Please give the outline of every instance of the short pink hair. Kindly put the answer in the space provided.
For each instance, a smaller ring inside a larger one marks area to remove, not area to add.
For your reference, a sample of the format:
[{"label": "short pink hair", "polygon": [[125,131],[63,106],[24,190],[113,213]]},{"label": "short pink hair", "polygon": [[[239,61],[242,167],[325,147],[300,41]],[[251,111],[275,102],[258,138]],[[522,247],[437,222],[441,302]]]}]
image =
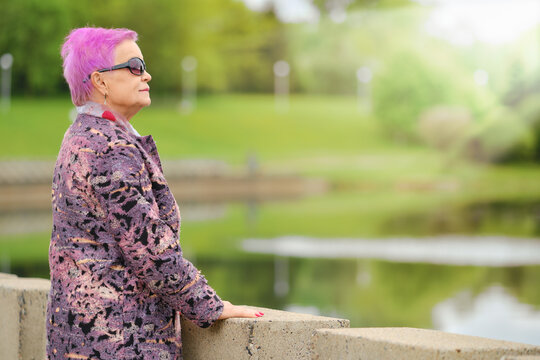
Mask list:
[{"label": "short pink hair", "polygon": [[114,50],[118,44],[127,39],[137,41],[138,36],[136,32],[124,28],[114,29],[110,29],[91,27],[73,29],[66,38],[62,48],[61,53],[63,60],[63,74],[69,86],[73,103],[77,106],[81,106],[88,101],[91,95],[93,86],[91,81],[84,81],[92,72],[102,68],[110,67],[114,65]]}]

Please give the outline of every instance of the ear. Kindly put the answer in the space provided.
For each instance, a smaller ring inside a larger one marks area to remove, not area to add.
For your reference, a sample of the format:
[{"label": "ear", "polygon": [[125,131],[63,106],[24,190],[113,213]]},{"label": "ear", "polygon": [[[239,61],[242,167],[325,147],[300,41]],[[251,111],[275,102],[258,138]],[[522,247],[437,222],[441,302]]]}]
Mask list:
[{"label": "ear", "polygon": [[102,73],[95,71],[91,74],[90,78],[93,85],[96,90],[104,96],[108,93],[108,86],[105,80],[105,76]]}]

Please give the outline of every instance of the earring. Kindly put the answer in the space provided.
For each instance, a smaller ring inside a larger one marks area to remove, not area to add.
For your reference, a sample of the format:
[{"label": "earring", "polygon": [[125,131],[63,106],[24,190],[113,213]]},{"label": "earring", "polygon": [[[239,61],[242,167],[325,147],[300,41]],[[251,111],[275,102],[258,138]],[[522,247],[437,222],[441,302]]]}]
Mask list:
[{"label": "earring", "polygon": [[105,105],[107,105],[107,95],[105,92],[104,99],[105,97],[104,104]]}]

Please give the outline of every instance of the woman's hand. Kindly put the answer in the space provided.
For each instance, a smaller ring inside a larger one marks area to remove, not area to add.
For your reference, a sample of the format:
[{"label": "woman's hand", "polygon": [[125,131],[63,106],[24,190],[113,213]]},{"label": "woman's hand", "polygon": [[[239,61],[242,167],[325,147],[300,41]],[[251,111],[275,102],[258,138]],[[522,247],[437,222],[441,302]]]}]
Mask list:
[{"label": "woman's hand", "polygon": [[264,313],[250,309],[250,308],[242,306],[236,306],[232,304],[228,301],[223,301],[224,308],[222,313],[218,320],[226,319],[231,318],[251,318],[260,317],[264,315]]}]

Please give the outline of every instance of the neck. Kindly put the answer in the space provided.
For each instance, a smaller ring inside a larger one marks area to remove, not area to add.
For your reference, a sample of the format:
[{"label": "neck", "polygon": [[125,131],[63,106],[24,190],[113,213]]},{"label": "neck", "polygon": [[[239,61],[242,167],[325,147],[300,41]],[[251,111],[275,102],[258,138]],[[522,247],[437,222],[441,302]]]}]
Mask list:
[{"label": "neck", "polygon": [[112,112],[115,116],[120,117],[126,121],[130,121],[132,117],[136,114],[137,111],[133,111],[128,108],[120,108],[117,106],[112,106],[109,104],[104,104],[103,102],[104,98],[102,94],[96,91],[91,94],[89,101],[93,103],[98,104],[107,110]]}]

